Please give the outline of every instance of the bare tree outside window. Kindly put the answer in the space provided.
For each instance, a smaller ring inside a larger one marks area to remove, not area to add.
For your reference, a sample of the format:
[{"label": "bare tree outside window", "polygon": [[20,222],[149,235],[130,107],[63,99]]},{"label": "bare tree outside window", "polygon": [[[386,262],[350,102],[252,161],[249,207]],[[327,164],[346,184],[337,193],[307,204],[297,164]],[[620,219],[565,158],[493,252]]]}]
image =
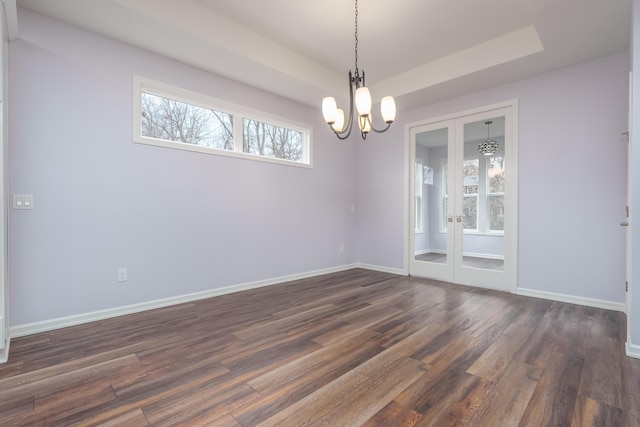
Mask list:
[{"label": "bare tree outside window", "polygon": [[502,156],[488,158],[488,174],[489,178],[488,201],[489,223],[489,229],[492,231],[504,231],[504,204],[505,182],[505,158]]},{"label": "bare tree outside window", "polygon": [[233,150],[233,116],[229,114],[146,93],[141,93],[142,111],[142,123],[141,130],[142,136],[218,149]]},{"label": "bare tree outside window", "polygon": [[297,131],[250,119],[243,119],[243,151],[247,153],[257,154],[263,156],[295,161],[300,161],[302,158],[302,133]]},{"label": "bare tree outside window", "polygon": [[463,226],[465,230],[476,230],[478,227],[478,205],[479,183],[479,159],[463,160],[463,192],[464,196],[463,201]]},{"label": "bare tree outside window", "polygon": [[291,123],[285,118],[275,118],[262,121],[260,112],[247,110],[242,106],[211,98],[205,95],[174,87],[140,77],[134,76],[135,117],[133,141],[137,143],[168,147],[204,153],[306,167],[311,167],[311,143],[310,136],[311,128],[302,124]]}]

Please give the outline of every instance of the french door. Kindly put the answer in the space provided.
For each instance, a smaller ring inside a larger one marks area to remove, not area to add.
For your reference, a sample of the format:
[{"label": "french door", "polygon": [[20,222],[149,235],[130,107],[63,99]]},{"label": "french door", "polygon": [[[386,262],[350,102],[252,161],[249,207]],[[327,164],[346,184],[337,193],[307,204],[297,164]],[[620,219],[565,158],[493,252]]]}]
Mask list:
[{"label": "french door", "polygon": [[506,290],[515,289],[517,261],[517,201],[516,108],[515,102],[409,126],[409,195],[409,261],[409,274],[464,284]]}]

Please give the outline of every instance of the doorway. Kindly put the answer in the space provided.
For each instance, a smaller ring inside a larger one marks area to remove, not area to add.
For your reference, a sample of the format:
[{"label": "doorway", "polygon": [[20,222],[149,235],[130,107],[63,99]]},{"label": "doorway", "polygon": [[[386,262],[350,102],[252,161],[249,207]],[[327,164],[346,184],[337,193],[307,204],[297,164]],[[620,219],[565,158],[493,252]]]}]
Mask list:
[{"label": "doorway", "polygon": [[430,121],[409,125],[409,189],[408,266],[409,274],[463,284],[511,291],[516,288],[517,245],[517,104],[513,101],[502,105],[484,108]]}]

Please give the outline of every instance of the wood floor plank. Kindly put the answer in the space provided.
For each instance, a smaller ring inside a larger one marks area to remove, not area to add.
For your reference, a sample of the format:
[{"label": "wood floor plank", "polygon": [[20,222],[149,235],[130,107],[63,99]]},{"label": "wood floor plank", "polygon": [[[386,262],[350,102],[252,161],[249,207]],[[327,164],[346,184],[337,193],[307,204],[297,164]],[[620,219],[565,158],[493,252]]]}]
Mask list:
[{"label": "wood floor plank", "polygon": [[[265,394],[260,398],[237,410],[231,413],[238,421],[247,426],[252,426],[279,413],[295,403],[305,398],[320,389],[331,383],[347,373],[353,366],[347,364],[329,371],[322,370],[316,375],[312,375],[301,378],[287,384],[273,393],[269,394]],[[377,350],[370,348],[366,348],[358,352],[357,358],[351,359],[354,365],[373,355]]]},{"label": "wood floor plank", "polygon": [[585,396],[581,395],[577,401],[571,425],[571,427],[624,427],[624,415],[621,409],[612,407],[606,404]]},{"label": "wood floor plank", "polygon": [[640,419],[640,360],[628,357],[624,352],[621,352],[621,370],[623,374],[621,377],[622,387],[621,393],[622,403],[622,409],[632,417],[635,418]]},{"label": "wood floor plank", "polygon": [[336,360],[341,364],[346,364],[345,360],[341,360],[343,356],[349,357],[360,349],[366,346],[377,346],[378,344],[375,339],[378,334],[373,331],[366,331],[351,339],[342,340],[326,346],[295,360],[289,363],[251,380],[248,383],[251,387],[261,393],[269,394],[276,391],[280,388],[289,383],[302,376],[311,375],[315,372],[321,371],[328,366],[330,370],[336,367]]},{"label": "wood floor plank", "polygon": [[533,332],[532,328],[517,326],[518,333],[512,336],[505,335],[501,335],[487,350],[467,371],[470,374],[484,378],[491,381],[496,381],[503,373],[507,368],[517,353],[527,341]]},{"label": "wood floor plank", "polygon": [[541,368],[535,367],[513,359],[509,365],[490,392],[487,399],[485,399],[469,422],[469,426],[517,426],[528,405],[542,372]]},{"label": "wood floor plank", "polygon": [[156,425],[253,427],[257,425],[416,426],[629,426],[640,427],[640,360],[625,356],[626,327],[622,313],[431,280],[360,269],[347,270],[37,334],[13,339],[8,363],[0,366],[0,426],[133,426]]},{"label": "wood floor plank", "polygon": [[362,427],[413,427],[421,419],[421,415],[414,411],[403,407],[393,401],[388,404],[372,417],[363,424]]},{"label": "wood floor plank", "polygon": [[[43,369],[15,377],[16,381],[12,382],[7,379],[6,388],[0,389],[0,401],[8,401],[33,397],[41,398],[47,395],[58,395],[85,388],[87,384],[93,384],[97,383],[99,388],[106,384],[110,386],[110,382],[114,376],[120,375],[130,368],[139,366],[139,362],[135,355],[130,355],[99,362],[100,358],[91,357],[95,364],[71,370],[69,364],[64,364],[57,369],[47,369],[43,373]],[[71,365],[75,367],[87,364],[86,359]]]},{"label": "wood floor plank", "polygon": [[566,426],[571,424],[580,385],[584,363],[584,359],[578,355],[554,352],[549,359],[520,422],[521,426],[545,425]]},{"label": "wood floor plank", "polygon": [[32,415],[34,411],[34,396],[26,396],[28,397],[14,398],[4,398],[0,404],[0,409],[1,419],[0,424],[5,423],[9,424],[13,420],[27,417]]},{"label": "wood floor plank", "polygon": [[345,338],[347,336],[352,336],[357,334],[361,331],[397,314],[401,313],[401,310],[382,306],[369,306],[341,317],[343,321],[348,323],[332,331],[326,333],[313,339],[313,341],[325,346]]},{"label": "wood floor plank", "polygon": [[620,344],[617,338],[611,338],[592,335],[585,360],[583,373],[581,378],[580,393],[595,400],[616,408],[622,408],[622,382],[620,364],[610,362],[620,360]]},{"label": "wood floor plank", "polygon": [[494,385],[493,383],[484,379],[465,374],[462,381],[458,382],[452,390],[450,396],[430,407],[416,425],[416,427],[455,427],[467,425],[478,409],[483,404]]},{"label": "wood floor plank", "polygon": [[265,421],[258,424],[258,426],[273,426],[290,425],[294,426],[309,425],[325,425],[354,426],[361,425],[373,416],[391,401],[395,395],[414,381],[423,373],[420,362],[407,358],[394,359],[393,363],[365,370],[372,376],[367,376],[354,370],[314,393],[297,402]]},{"label": "wood floor plank", "polygon": [[139,408],[135,410],[130,412],[122,415],[106,422],[99,424],[99,427],[135,427],[148,426],[150,425],[147,419],[144,414]]},{"label": "wood floor plank", "polygon": [[336,306],[329,304],[318,306],[306,310],[297,312],[285,317],[274,317],[273,319],[263,321],[259,324],[244,328],[234,332],[234,335],[245,341],[249,341],[262,338],[271,334],[285,334],[287,329],[293,326],[297,327],[325,314],[335,312]]},{"label": "wood floor plank", "polygon": [[227,417],[233,410],[257,399],[261,396],[248,385],[243,384],[220,392],[217,387],[202,387],[191,390],[178,396],[172,396],[167,399],[156,401],[143,407],[144,414],[151,424],[158,427],[184,425],[190,423],[194,425],[205,425]]},{"label": "wood floor plank", "polygon": [[50,422],[54,420],[62,420],[74,414],[74,413],[92,409],[94,406],[116,402],[116,397],[110,386],[99,383],[97,384],[86,384],[81,387],[77,387],[58,393],[48,394],[40,398],[36,397],[34,407],[34,414],[26,420],[30,424],[39,424],[43,422]]},{"label": "wood floor plank", "polygon": [[[472,387],[481,384],[472,378],[478,378],[466,373],[467,370],[489,346],[489,342],[480,343],[476,345],[470,344],[466,350],[451,354],[452,358],[442,358],[428,368],[424,374],[416,381],[400,393],[394,400],[403,406],[425,415],[421,422],[428,425],[431,419],[438,418],[440,410],[453,404],[450,399],[452,395],[466,396],[473,395],[483,399],[483,396],[471,392]],[[469,401],[469,408],[476,408],[478,401]],[[492,387],[492,381],[486,381],[481,387]]]},{"label": "wood floor plank", "polygon": [[136,344],[96,355],[59,363],[53,364],[48,367],[17,373],[0,381],[0,400],[4,398],[8,393],[14,395],[20,390],[27,387],[31,384],[35,384],[41,387],[45,381],[58,376],[64,374],[101,365],[108,369],[114,365],[114,359],[124,363],[137,362],[137,359],[133,353],[141,346]]}]

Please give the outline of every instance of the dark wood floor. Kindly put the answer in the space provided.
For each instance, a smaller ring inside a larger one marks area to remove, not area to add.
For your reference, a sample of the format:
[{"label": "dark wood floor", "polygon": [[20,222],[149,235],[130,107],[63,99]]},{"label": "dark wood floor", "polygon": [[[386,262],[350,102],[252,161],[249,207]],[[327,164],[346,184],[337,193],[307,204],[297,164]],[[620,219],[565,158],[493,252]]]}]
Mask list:
[{"label": "dark wood floor", "polygon": [[640,361],[624,356],[625,318],[621,313],[357,269],[39,334],[13,340],[8,363],[0,367],[0,425],[211,426],[552,426],[640,426]]}]

